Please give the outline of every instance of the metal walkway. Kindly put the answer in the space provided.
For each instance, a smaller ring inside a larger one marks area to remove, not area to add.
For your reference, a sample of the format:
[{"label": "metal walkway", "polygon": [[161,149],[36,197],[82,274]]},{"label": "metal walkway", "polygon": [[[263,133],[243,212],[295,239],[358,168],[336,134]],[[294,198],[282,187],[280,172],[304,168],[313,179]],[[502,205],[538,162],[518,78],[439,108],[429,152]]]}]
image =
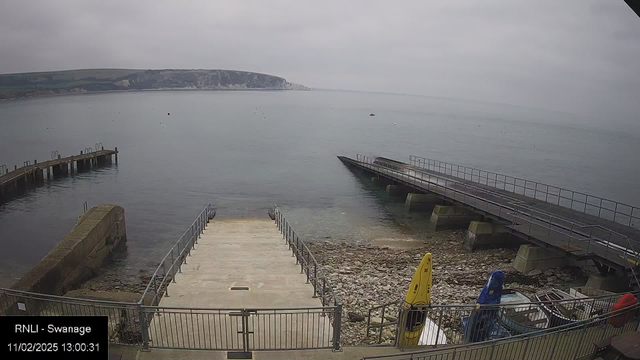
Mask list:
[{"label": "metal walkway", "polygon": [[[550,248],[580,260],[593,259],[598,264],[620,270],[637,283],[636,276],[640,257],[637,251],[640,247],[640,214],[639,208],[623,205],[629,208],[619,212],[617,202],[611,215],[606,203],[611,201],[598,198],[599,209],[593,205],[589,195],[573,192],[572,199],[565,195],[568,190],[559,189],[555,196],[546,184],[544,190],[538,188],[538,183],[474,169],[470,172],[464,167],[412,156],[409,164],[383,158],[375,158],[358,155],[356,159],[339,156],[340,160],[347,165],[363,169],[396,183],[405,185],[423,192],[434,193],[446,201],[465,207],[505,225],[515,235],[543,247]],[[584,199],[574,194],[585,195]],[[584,211],[575,209],[580,206]],[[607,219],[607,213],[612,220]]]}]

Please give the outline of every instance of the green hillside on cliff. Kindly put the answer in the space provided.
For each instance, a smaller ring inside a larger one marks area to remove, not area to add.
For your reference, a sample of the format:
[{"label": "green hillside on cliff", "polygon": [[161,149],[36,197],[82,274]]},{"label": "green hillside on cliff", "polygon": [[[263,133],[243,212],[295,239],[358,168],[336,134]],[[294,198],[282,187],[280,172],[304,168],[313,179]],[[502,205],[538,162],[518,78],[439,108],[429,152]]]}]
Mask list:
[{"label": "green hillside on cliff", "polygon": [[303,86],[287,82],[284,78],[276,76],[252,72],[228,70],[178,69],[148,70],[122,69],[83,69],[75,70],[47,72],[4,74],[0,75],[0,99],[6,99],[47,95],[81,93],[100,91],[195,89],[222,90],[248,90],[253,89],[276,90],[306,90]]}]

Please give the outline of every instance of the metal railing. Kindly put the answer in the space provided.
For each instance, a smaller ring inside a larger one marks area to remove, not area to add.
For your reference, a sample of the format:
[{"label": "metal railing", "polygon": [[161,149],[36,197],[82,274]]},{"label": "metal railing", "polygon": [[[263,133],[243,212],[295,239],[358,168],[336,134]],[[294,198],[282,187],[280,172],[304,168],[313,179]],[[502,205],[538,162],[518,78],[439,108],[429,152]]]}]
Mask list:
[{"label": "metal railing", "polygon": [[238,351],[267,350],[315,349],[336,349],[335,343],[334,326],[331,319],[336,312],[337,307],[258,309],[172,308],[168,307],[148,306],[136,303],[89,300],[42,294],[0,288],[0,316],[15,315],[40,316],[108,316],[109,339],[111,343],[139,346],[143,349],[158,348],[197,349]]},{"label": "metal railing", "polygon": [[163,295],[168,297],[168,286],[171,281],[175,282],[175,274],[182,271],[182,263],[187,264],[187,257],[191,255],[191,250],[195,248],[195,245],[209,222],[210,216],[215,211],[211,204],[208,204],[171,248],[160,262],[149,281],[139,301],[140,305],[144,303],[145,297],[149,294],[153,294],[149,304],[153,306],[158,305]]},{"label": "metal railing", "polygon": [[[383,339],[383,332],[385,328],[390,328],[391,333],[395,335],[395,330],[398,323],[398,318],[401,305],[403,301],[401,300],[397,300],[373,307],[368,310],[367,321],[366,334],[365,338],[375,344],[383,344],[390,339]],[[397,345],[397,339],[392,343]],[[375,318],[379,321],[374,321]]]},{"label": "metal railing", "polygon": [[[479,210],[512,223],[510,228],[538,240],[564,248],[568,253],[574,253],[578,250],[583,250],[585,254],[596,254],[601,259],[628,269],[634,268],[628,260],[632,260],[637,264],[640,259],[639,253],[632,249],[640,247],[639,241],[605,228],[598,228],[582,224],[531,208],[520,202],[514,202],[494,194],[487,194],[474,185],[444,177],[408,169],[398,170],[376,163],[377,159],[357,154],[357,163],[361,166],[381,175],[390,177],[401,183],[437,194],[464,204],[474,210]],[[494,198],[499,197],[495,201],[488,199],[489,196]],[[585,232],[583,228],[590,229]]]},{"label": "metal railing", "polygon": [[602,340],[627,332],[637,331],[640,323],[640,303],[632,306],[584,320],[570,323],[556,327],[505,338],[465,344],[387,355],[367,356],[363,359],[392,359],[397,360],[406,359],[417,360],[494,359],[526,360],[541,359],[575,360],[592,354],[595,349],[594,342]]},{"label": "metal railing", "polygon": [[147,339],[150,348],[170,348],[238,351],[248,352],[255,350],[336,349],[334,328],[330,316],[335,312],[337,307],[257,309],[174,308],[142,306],[148,324]]},{"label": "metal railing", "polygon": [[[366,333],[370,343],[384,344],[382,336],[383,329],[388,328],[394,336],[393,345],[404,349],[404,335],[407,329],[402,329],[397,325],[415,322],[419,319],[430,325],[433,336],[426,338],[422,345],[439,346],[465,344],[463,343],[484,341],[491,338],[514,336],[526,332],[532,332],[590,318],[610,312],[614,304],[625,293],[619,293],[586,298],[578,298],[554,301],[537,302],[505,303],[494,305],[457,304],[453,305],[433,305],[407,309],[401,307],[402,300],[391,302],[369,309]],[[374,323],[370,320],[374,318],[380,318]],[[637,297],[640,292],[631,293]],[[516,320],[520,320],[523,324],[518,324]],[[512,291],[506,288],[505,292]]]},{"label": "metal railing", "polygon": [[34,293],[8,289],[0,288],[0,315],[55,316],[108,316],[108,328],[109,342],[118,344],[133,345],[143,345],[141,326],[142,320],[141,304],[118,302],[79,299],[66,297]]},{"label": "metal railing", "polygon": [[533,198],[621,224],[640,229],[640,208],[623,203],[563,188],[534,181],[464,166],[416,156],[410,155],[409,159],[410,165],[420,168],[452,176],[480,184]]},{"label": "metal railing", "polygon": [[333,322],[333,333],[334,337],[333,342],[335,351],[340,349],[340,338],[342,315],[342,303],[336,295],[330,281],[326,276],[322,267],[317,261],[304,241],[299,238],[295,231],[276,204],[274,204],[275,220],[277,226],[296,260],[296,264],[300,265],[301,274],[305,274],[307,282],[313,284],[313,297],[319,297],[323,306],[330,306],[335,307],[335,311],[327,313]]}]

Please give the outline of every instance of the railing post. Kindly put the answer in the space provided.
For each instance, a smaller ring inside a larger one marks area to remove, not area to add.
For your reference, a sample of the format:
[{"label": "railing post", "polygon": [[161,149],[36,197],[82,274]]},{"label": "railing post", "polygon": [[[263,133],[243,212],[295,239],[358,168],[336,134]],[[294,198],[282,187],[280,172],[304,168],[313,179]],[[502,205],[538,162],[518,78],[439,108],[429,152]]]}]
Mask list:
[{"label": "railing post", "polygon": [[340,346],[341,324],[342,304],[340,302],[335,308],[334,313],[333,340],[333,351],[340,351]]},{"label": "railing post", "polygon": [[[303,274],[304,272],[304,248],[303,246],[302,251],[300,251],[298,255],[300,256],[300,260],[299,262],[301,267],[300,274]],[[298,242],[299,244],[299,240],[297,236],[296,239]]]},{"label": "railing post", "polygon": [[307,248],[307,261],[306,278],[307,278],[306,281],[307,285],[309,283],[310,267],[310,249]]},{"label": "railing post", "polygon": [[142,337],[142,351],[150,351],[149,348],[149,339],[147,319],[145,313],[144,315],[144,310],[142,307],[142,305],[138,304],[137,309],[139,315],[139,319],[140,329]]},{"label": "railing post", "polygon": [[[163,278],[163,283],[165,278],[166,280],[166,271],[165,264],[163,261],[163,273],[164,277]],[[166,287],[165,285],[165,296],[168,297],[169,297],[168,290],[168,285],[169,285],[168,283]],[[162,287],[162,283],[161,281],[161,285]],[[160,290],[162,290],[161,288]]]},{"label": "railing post", "polygon": [[314,277],[313,285],[314,291],[313,298],[317,298],[317,263],[314,262],[314,272],[313,279]]},{"label": "railing post", "polygon": [[[321,302],[323,306],[325,306],[325,302],[326,284],[326,279],[323,275],[323,284],[321,298]],[[639,323],[640,325],[640,322]]]},{"label": "railing post", "polygon": [[396,336],[397,337],[396,346],[397,347],[402,351],[404,350],[405,336],[405,324],[407,323],[408,309],[402,309],[402,307],[399,311],[398,322],[398,330]]},{"label": "railing post", "polygon": [[434,346],[435,347],[437,347],[438,343],[439,337],[438,335],[440,331],[442,318],[443,316],[444,308],[441,308],[440,311],[437,328],[435,329],[436,339]]}]

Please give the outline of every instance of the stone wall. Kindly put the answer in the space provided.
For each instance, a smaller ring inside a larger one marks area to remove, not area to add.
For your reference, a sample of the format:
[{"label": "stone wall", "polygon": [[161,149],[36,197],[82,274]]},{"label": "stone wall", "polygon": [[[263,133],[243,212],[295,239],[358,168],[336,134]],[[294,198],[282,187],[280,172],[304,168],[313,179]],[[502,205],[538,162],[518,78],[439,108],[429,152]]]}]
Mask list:
[{"label": "stone wall", "polygon": [[11,289],[40,293],[61,295],[92,276],[110,252],[120,243],[126,240],[126,231],[124,210],[121,206],[103,204],[93,207],[82,216],[76,225],[52,250],[12,287]]}]

